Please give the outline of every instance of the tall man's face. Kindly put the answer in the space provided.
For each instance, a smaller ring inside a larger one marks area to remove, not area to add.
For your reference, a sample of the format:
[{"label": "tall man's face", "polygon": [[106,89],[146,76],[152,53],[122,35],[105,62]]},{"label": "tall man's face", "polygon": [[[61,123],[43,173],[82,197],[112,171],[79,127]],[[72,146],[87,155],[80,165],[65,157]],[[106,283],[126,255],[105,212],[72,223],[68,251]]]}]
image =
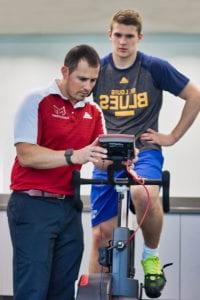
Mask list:
[{"label": "tall man's face", "polygon": [[143,36],[143,35],[138,33],[137,27],[132,25],[126,25],[117,23],[113,23],[112,31],[109,31],[109,37],[112,43],[113,49],[113,53],[119,57],[122,58],[126,58],[130,57],[134,54],[136,53],[138,45]]}]

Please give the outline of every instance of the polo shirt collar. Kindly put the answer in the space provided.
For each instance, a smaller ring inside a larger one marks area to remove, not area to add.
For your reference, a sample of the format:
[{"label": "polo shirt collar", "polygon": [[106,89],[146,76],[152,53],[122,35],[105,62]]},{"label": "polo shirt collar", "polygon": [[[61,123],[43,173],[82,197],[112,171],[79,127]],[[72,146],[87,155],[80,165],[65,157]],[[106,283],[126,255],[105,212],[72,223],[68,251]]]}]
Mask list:
[{"label": "polo shirt collar", "polygon": [[[69,98],[65,97],[61,92],[58,86],[56,81],[58,80],[56,79],[55,79],[50,83],[49,88],[51,94],[55,94],[59,95],[62,99],[69,101]],[[85,100],[77,102],[74,106],[74,108],[81,108],[85,106],[87,102],[88,104],[89,100],[90,99],[85,99]]]}]

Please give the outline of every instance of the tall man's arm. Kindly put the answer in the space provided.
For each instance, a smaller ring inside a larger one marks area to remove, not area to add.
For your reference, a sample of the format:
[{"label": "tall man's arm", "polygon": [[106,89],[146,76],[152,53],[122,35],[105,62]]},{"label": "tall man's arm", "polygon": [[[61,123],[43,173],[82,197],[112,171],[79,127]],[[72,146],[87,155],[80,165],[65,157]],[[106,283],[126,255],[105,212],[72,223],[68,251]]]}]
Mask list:
[{"label": "tall man's arm", "polygon": [[185,104],[183,108],[181,116],[177,124],[170,134],[163,134],[149,128],[145,133],[141,135],[141,139],[149,142],[158,144],[162,146],[170,146],[176,143],[185,133],[190,127],[193,123],[197,116],[200,110],[200,88],[193,84],[194,83],[189,82],[179,95],[179,97],[185,100]]}]

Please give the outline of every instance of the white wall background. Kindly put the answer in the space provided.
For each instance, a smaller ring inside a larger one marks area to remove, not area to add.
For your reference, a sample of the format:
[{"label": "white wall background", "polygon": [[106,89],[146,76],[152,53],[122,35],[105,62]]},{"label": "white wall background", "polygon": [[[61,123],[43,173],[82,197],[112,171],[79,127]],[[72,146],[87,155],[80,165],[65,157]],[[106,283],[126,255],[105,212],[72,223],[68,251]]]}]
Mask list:
[{"label": "white wall background", "polygon": [[[82,43],[88,43],[95,47],[101,56],[110,51],[110,44],[105,35],[44,35],[22,36],[18,35],[4,36],[0,36],[0,80],[1,84],[0,93],[0,158],[0,192],[9,192],[10,172],[15,155],[15,150],[13,144],[13,126],[14,116],[17,109],[22,100],[24,94],[34,87],[44,85],[54,78],[59,76],[59,71],[66,53],[71,46]],[[200,163],[199,155],[200,151],[200,144],[199,137],[200,127],[199,116],[195,123],[186,135],[176,145],[164,149],[165,158],[165,168],[169,169],[171,173],[171,196],[200,197],[199,177]],[[200,65],[200,59],[198,55],[200,48],[199,35],[172,35],[166,34],[162,35],[150,34],[141,44],[141,50],[147,53],[164,58],[168,60],[192,79],[196,83],[200,85],[200,79],[199,75]],[[165,92],[163,106],[160,119],[160,131],[167,133],[174,127],[180,115],[183,104],[184,102]],[[85,177],[87,168],[91,171],[91,166],[85,166],[83,173]],[[88,194],[88,188],[83,192]]]},{"label": "white wall background", "polygon": [[200,17],[199,19],[200,4],[199,0],[178,0],[174,1],[164,0],[155,0],[151,1],[147,0],[108,0],[86,0],[82,1],[78,0],[59,0],[59,6],[57,1],[53,0],[37,0],[33,1],[21,0],[14,1],[0,0],[0,33],[6,34],[19,33],[66,33],[101,33],[106,30],[112,14],[118,10],[126,8],[134,9],[140,12],[144,19],[144,25],[145,31],[154,32],[200,33]]}]

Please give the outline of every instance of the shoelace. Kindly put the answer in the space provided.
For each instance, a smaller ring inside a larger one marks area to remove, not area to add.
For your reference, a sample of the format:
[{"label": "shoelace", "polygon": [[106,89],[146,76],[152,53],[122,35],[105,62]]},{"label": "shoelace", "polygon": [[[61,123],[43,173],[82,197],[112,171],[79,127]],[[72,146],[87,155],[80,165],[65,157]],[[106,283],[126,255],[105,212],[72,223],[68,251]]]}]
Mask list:
[{"label": "shoelace", "polygon": [[162,274],[161,269],[160,262],[158,257],[152,257],[148,259],[144,262],[145,275],[146,274]]}]

